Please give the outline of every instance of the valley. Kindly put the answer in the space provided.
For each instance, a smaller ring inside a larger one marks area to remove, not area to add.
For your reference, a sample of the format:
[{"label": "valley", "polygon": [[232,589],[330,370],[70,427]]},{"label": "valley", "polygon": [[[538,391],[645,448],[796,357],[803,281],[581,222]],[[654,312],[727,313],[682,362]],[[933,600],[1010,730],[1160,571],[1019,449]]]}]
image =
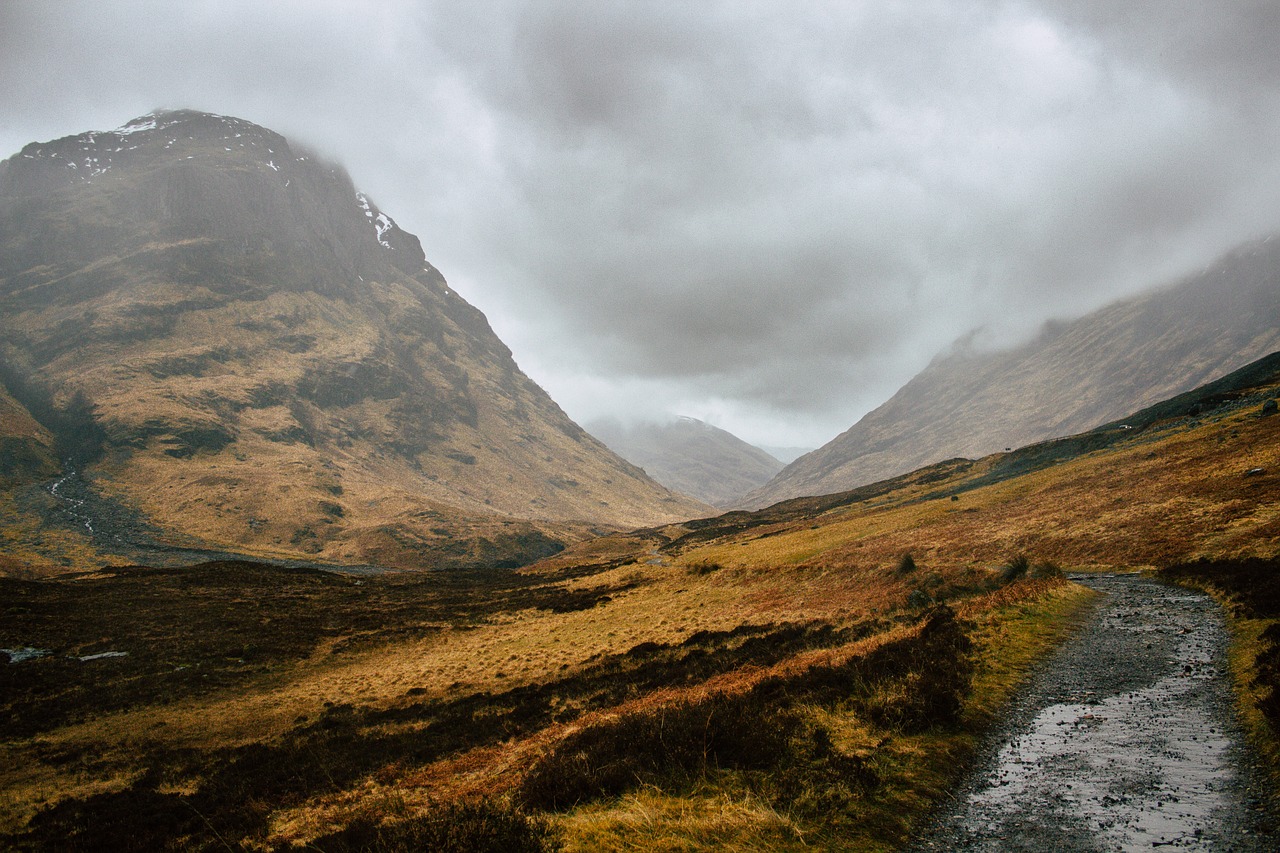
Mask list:
[{"label": "valley", "polygon": [[781,461],[725,431],[693,418],[684,417],[664,423],[642,423],[627,425],[615,422],[601,421],[587,424],[586,428],[613,450],[669,488],[718,508],[729,508],[748,492],[763,485],[784,466]]},{"label": "valley", "polygon": [[1132,604],[1136,572],[1196,588],[1197,613],[1228,616],[1206,648],[1226,648],[1242,726],[1261,760],[1256,831],[1270,833],[1280,761],[1280,597],[1280,359],[1274,309],[1278,243],[1252,243],[1171,288],[1114,305],[1001,353],[954,350],[840,437],[787,463],[701,420],[579,426],[516,362],[483,313],[462,299],[408,234],[337,166],[265,127],[218,113],[161,109],[114,129],[30,144],[0,167],[0,847],[16,850],[620,851],[638,849],[897,850],[919,841],[1029,677],[1100,611],[1126,631],[1165,605]]},{"label": "valley", "polygon": [[59,842],[76,849],[412,849],[605,850],[678,848],[888,850],[905,846],[955,784],[1020,682],[1084,618],[1096,596],[1062,572],[1147,570],[1208,589],[1228,604],[1233,635],[1232,670],[1249,734],[1274,772],[1276,713],[1274,583],[1280,526],[1280,433],[1272,402],[1280,395],[1280,363],[1273,357],[1095,431],[973,460],[951,460],[861,489],[587,539],[522,569],[362,574],[222,561],[182,568],[95,568],[44,580],[0,579],[0,645],[14,662],[3,665],[3,839],[14,850],[40,850]]}]

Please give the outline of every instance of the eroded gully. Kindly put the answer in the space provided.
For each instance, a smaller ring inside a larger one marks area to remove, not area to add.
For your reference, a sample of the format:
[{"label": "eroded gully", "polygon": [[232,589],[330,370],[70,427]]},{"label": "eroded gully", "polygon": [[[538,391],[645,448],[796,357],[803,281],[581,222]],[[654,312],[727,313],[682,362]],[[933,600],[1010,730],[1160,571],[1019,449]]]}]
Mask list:
[{"label": "eroded gully", "polygon": [[1208,596],[1133,574],[1080,576],[1073,579],[1104,593],[1084,625],[1039,671],[1014,700],[1005,720],[980,751],[974,771],[911,849],[917,851],[1115,851],[1177,849],[1224,851],[1272,851],[1280,849],[1280,838],[1264,828],[1262,775],[1236,720],[1226,663],[1227,637],[1221,608]]}]

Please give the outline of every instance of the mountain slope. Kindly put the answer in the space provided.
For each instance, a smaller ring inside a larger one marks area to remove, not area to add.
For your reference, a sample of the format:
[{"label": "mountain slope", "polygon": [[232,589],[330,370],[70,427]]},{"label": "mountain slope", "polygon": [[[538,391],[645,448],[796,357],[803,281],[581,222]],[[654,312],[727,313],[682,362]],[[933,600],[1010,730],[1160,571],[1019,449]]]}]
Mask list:
[{"label": "mountain slope", "polygon": [[782,468],[782,463],[761,449],[747,443],[728,432],[693,418],[682,417],[665,423],[647,423],[625,426],[615,421],[599,421],[588,425],[588,429],[619,455],[642,468],[658,482],[672,489],[718,507],[728,507],[749,491],[762,485]]},{"label": "mountain slope", "polygon": [[654,529],[639,530],[573,546],[539,565],[559,568],[579,560],[600,561],[603,554],[617,564],[661,556],[697,568],[690,553],[723,568],[765,565],[767,552],[779,566],[821,567],[823,559],[809,556],[832,548],[849,564],[894,567],[903,553],[926,554],[959,567],[998,562],[1017,552],[1029,553],[1067,565],[1161,565],[1192,559],[1274,555],[1280,544],[1280,428],[1280,354],[1279,350],[1206,383],[1087,431],[972,459],[952,458],[846,491],[788,499],[757,510],[740,510]]},{"label": "mountain slope", "polygon": [[62,443],[73,447],[91,489],[174,541],[256,553],[407,565],[439,565],[528,560],[597,525],[625,527],[697,515],[707,508],[667,491],[581,430],[519,368],[480,312],[461,299],[424,258],[419,242],[356,190],[345,173],[296,148],[279,135],[243,120],[190,111],[146,115],[111,133],[88,133],[27,147],[0,165],[0,349],[10,390],[30,409],[63,413]]},{"label": "mountain slope", "polygon": [[836,492],[890,477],[951,456],[974,458],[1006,448],[1082,431],[1189,389],[1280,348],[1280,241],[1268,240],[1243,247],[1173,287],[1112,305],[1076,321],[1049,325],[1036,340],[1007,352],[981,353],[961,348],[937,359],[885,403],[828,444],[790,464],[771,481],[741,501],[743,507],[758,507],[791,497]]},{"label": "mountain slope", "polygon": [[56,475],[60,469],[55,452],[55,442],[52,433],[32,416],[30,412],[0,385],[0,484],[33,479],[44,479]]}]

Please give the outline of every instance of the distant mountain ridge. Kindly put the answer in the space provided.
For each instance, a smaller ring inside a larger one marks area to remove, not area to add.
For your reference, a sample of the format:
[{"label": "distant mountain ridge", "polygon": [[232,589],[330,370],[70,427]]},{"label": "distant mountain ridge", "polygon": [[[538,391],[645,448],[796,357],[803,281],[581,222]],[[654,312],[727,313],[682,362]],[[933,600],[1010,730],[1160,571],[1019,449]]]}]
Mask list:
[{"label": "distant mountain ridge", "polygon": [[1269,239],[1247,244],[1173,286],[1110,305],[1078,320],[1048,325],[1037,339],[1009,351],[986,353],[962,348],[938,358],[887,401],[831,442],[791,463],[766,484],[738,502],[744,508],[762,507],[789,498],[838,492],[895,476],[952,457],[976,458],[1004,449],[1088,430],[1126,413],[1190,389],[1280,349],[1280,240]]},{"label": "distant mountain ridge", "polygon": [[119,129],[31,144],[0,164],[0,364],[7,389],[29,413],[58,412],[60,445],[85,444],[83,476],[93,489],[178,539],[253,553],[422,566],[525,562],[599,528],[656,523],[705,513],[708,508],[657,485],[582,430],[518,367],[481,312],[465,302],[425,259],[420,243],[353,186],[347,174],[264,127],[236,118],[180,109],[139,117]]},{"label": "distant mountain ridge", "polygon": [[784,464],[788,464],[806,453],[812,452],[815,448],[811,447],[787,446],[759,445],[760,448],[770,455]]},{"label": "distant mountain ridge", "polygon": [[766,482],[783,467],[783,463],[762,450],[721,429],[691,417],[682,417],[661,423],[648,422],[626,426],[618,422],[602,420],[588,424],[589,431],[625,459],[643,468],[650,476],[667,487],[717,507],[729,507],[748,492]]}]

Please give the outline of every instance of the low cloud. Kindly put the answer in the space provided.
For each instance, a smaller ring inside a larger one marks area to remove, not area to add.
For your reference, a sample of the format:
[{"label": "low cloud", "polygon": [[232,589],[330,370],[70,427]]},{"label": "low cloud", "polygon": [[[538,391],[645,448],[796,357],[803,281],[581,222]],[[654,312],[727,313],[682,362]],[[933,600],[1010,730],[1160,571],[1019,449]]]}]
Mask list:
[{"label": "low cloud", "polygon": [[1025,2],[874,4],[513,2],[477,4],[217,3],[9,3],[0,12],[0,141],[10,153],[31,140],[115,126],[155,106],[187,106],[240,115],[316,146],[347,166],[358,185],[414,233],[457,290],[484,310],[521,363],[577,419],[691,414],[764,444],[821,444],[880,402],[956,338],[980,326],[995,343],[1025,339],[1047,318],[1075,315],[1196,268],[1238,242],[1277,229],[1280,176],[1280,61],[1268,37],[1280,28],[1280,14],[1271,3]]}]

